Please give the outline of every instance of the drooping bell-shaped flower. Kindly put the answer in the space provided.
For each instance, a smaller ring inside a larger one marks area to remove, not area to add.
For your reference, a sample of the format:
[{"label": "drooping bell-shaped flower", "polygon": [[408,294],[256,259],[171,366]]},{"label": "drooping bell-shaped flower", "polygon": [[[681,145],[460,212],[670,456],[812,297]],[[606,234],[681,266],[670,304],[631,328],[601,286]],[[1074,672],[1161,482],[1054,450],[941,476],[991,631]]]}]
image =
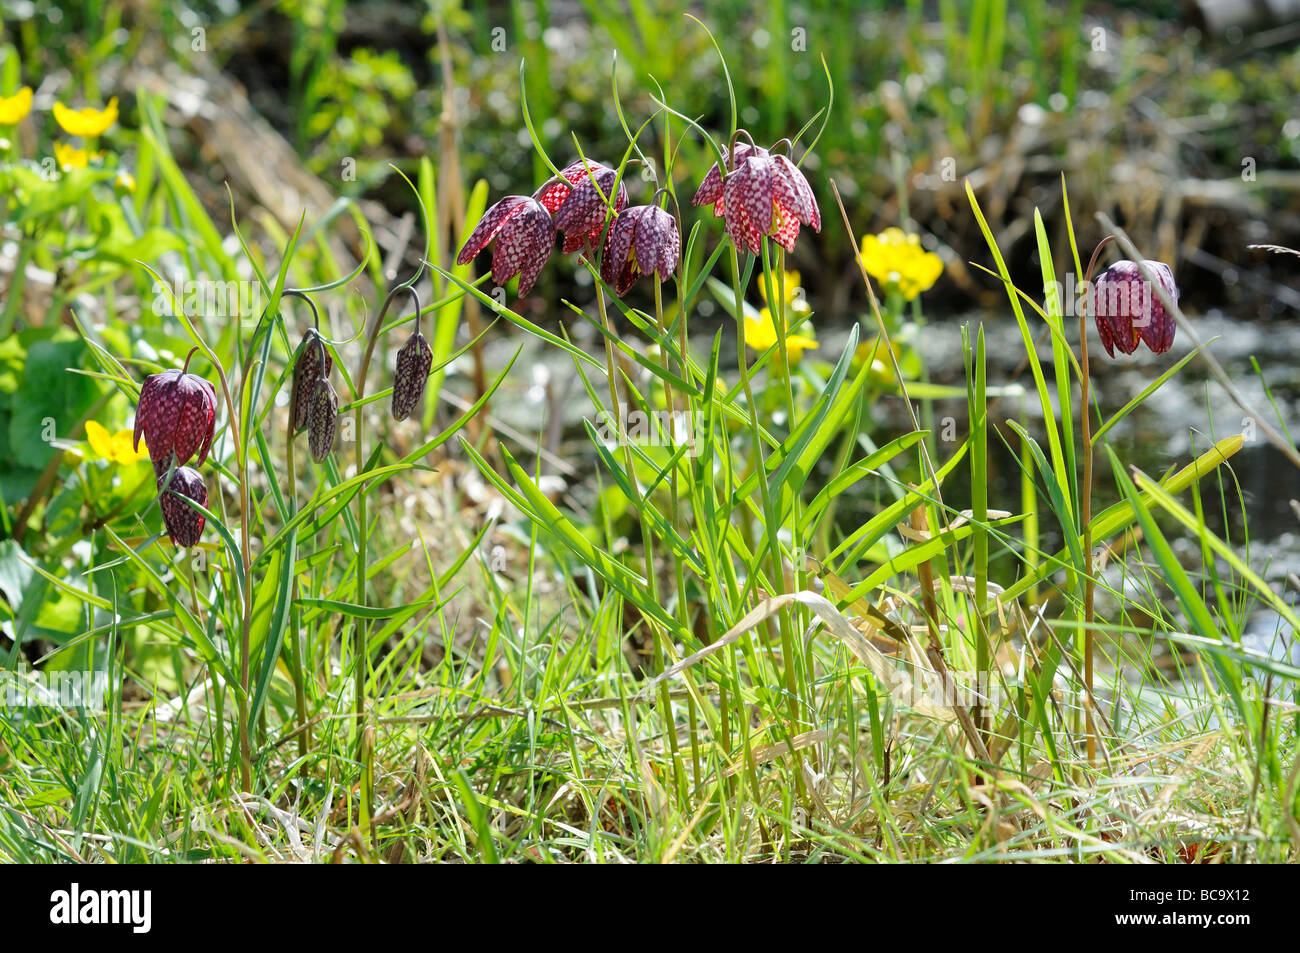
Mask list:
[{"label": "drooping bell-shaped flower", "polygon": [[662,208],[654,204],[630,208],[621,212],[610,228],[601,265],[601,277],[613,287],[618,295],[623,296],[639,276],[657,273],[661,282],[668,280],[677,266],[680,255],[680,237],[675,218]]},{"label": "drooping bell-shaped flower", "polygon": [[317,463],[323,463],[329,455],[335,442],[338,426],[338,398],[328,378],[322,376],[317,379],[312,391],[308,408],[308,440],[310,453]]},{"label": "drooping bell-shaped flower", "polygon": [[314,332],[309,331],[309,336],[302,347],[293,368],[289,412],[291,437],[307,425],[310,397],[319,378],[328,376],[332,369],[332,357]]},{"label": "drooping bell-shaped flower", "polygon": [[432,349],[417,327],[398,352],[394,376],[391,412],[394,419],[399,421],[407,419],[424,394],[432,362]]},{"label": "drooping bell-shaped flower", "polygon": [[187,466],[176,466],[164,492],[163,488],[168,472],[165,468],[157,477],[157,483],[160,493],[159,504],[166,530],[173,544],[179,547],[192,547],[198,543],[205,523],[205,517],[180,497],[188,498],[205,507],[208,501],[206,485],[198,472]]},{"label": "drooping bell-shaped flower", "polygon": [[714,216],[724,218],[728,232],[736,246],[757,255],[761,252],[761,238],[770,237],[787,250],[793,249],[801,225],[808,225],[820,232],[820,211],[806,177],[787,156],[750,143],[736,142],[723,153],[727,168],[725,175],[716,162],[701,183],[692,201],[695,206],[712,205]]},{"label": "drooping bell-shaped flower", "polygon": [[[713,206],[714,217],[722,217],[725,213],[724,188],[724,177],[716,162],[702,181],[692,201],[693,206]],[[769,156],[768,150],[748,143],[737,142],[732,153],[731,149],[724,153],[728,166],[728,172],[733,171],[744,161],[751,156]]]},{"label": "drooping bell-shaped flower", "polygon": [[820,213],[810,186],[802,173],[788,157],[779,154],[759,155],[751,154],[742,162],[737,162],[737,168],[726,176],[723,183],[722,208],[728,234],[736,245],[756,255],[760,254],[762,237],[769,237],[788,251],[793,250],[802,223],[820,231]]},{"label": "drooping bell-shaped flower", "polygon": [[553,249],[555,229],[550,212],[538,199],[526,196],[506,196],[489,209],[469,236],[457,257],[457,264],[466,265],[490,243],[495,240],[492,268],[493,281],[502,286],[513,276],[519,275],[519,294],[524,297],[530,291]]},{"label": "drooping bell-shaped flower", "polygon": [[[1141,340],[1156,354],[1166,352],[1173,344],[1176,327],[1174,316],[1168,312],[1136,262],[1121,260],[1112,265],[1094,281],[1091,291],[1093,315],[1100,339],[1109,356],[1114,357],[1116,348],[1124,354],[1133,354]],[[1171,268],[1160,261],[1144,260],[1143,264],[1159,284],[1172,302],[1178,302],[1178,293]]]},{"label": "drooping bell-shaped flower", "polygon": [[137,450],[143,435],[156,470],[161,464],[165,467],[174,453],[176,465],[186,464],[197,452],[199,466],[205,461],[213,439],[217,397],[211,383],[196,375],[173,369],[152,375],[142,385],[136,412],[132,447]]},{"label": "drooping bell-shaped flower", "polygon": [[[586,166],[579,160],[562,169],[559,177],[554,176],[541,186],[533,195],[550,214],[555,214],[581,177],[586,177]],[[593,172],[604,167],[601,163],[590,162]]]},{"label": "drooping bell-shaped flower", "polygon": [[[616,212],[620,212],[629,204],[628,191],[615,170],[596,162],[589,162],[590,170],[578,162],[579,173],[572,181],[572,187],[559,206],[554,217],[555,229],[564,234],[563,253],[571,253],[583,248],[594,249],[599,242],[608,211],[605,199],[610,196],[617,180],[618,187],[613,199]],[[565,170],[566,177],[573,166]]]}]

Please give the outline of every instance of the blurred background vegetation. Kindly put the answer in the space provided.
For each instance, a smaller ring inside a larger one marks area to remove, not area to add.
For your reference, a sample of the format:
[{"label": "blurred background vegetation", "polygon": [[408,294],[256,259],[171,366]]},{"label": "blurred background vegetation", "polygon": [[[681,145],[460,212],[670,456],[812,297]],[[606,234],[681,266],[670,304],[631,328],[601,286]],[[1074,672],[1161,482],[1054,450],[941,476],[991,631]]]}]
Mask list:
[{"label": "blurred background vegetation", "polygon": [[[557,162],[573,156],[572,135],[590,156],[617,157],[627,144],[611,99],[611,50],[618,48],[622,106],[634,126],[652,113],[656,82],[670,104],[724,135],[730,117],[726,87],[708,37],[684,12],[703,15],[732,67],[742,125],[762,143],[793,135],[828,100],[823,56],[836,90],[830,125],[807,165],[820,195],[834,178],[859,234],[910,220],[948,265],[929,310],[997,300],[1001,291],[963,266],[973,225],[964,211],[962,180],[971,179],[1004,249],[1026,275],[1034,274],[1031,216],[1036,205],[1059,231],[1059,176],[1065,172],[1085,237],[1095,209],[1108,212],[1155,257],[1178,262],[1182,286],[1239,309],[1285,308],[1269,291],[1289,266],[1245,251],[1249,242],[1293,240],[1300,232],[1300,118],[1296,112],[1300,67],[1296,24],[1209,29],[1191,3],[1017,3],[995,0],[855,4],[850,15],[839,2],[650,4],[640,0],[488,3],[292,0],[284,3],[4,0],[5,35],[38,97],[78,89],[91,101],[119,94],[130,117],[140,85],[162,86],[175,110],[168,123],[191,116],[177,76],[230,78],[331,192],[376,200],[396,212],[408,208],[408,197],[387,164],[411,171],[419,156],[439,157],[442,136],[453,135],[464,181],[486,178],[492,194],[530,191],[545,176],[521,123],[519,60],[536,129]],[[832,214],[830,227],[795,260],[822,319],[835,321],[857,289],[847,240]],[[173,127],[177,150],[195,149],[186,171],[208,179],[203,197],[216,214],[227,206],[222,182],[232,177],[206,144]],[[681,151],[674,184],[687,198],[713,159],[693,135]],[[224,108],[212,88],[205,109]]]}]

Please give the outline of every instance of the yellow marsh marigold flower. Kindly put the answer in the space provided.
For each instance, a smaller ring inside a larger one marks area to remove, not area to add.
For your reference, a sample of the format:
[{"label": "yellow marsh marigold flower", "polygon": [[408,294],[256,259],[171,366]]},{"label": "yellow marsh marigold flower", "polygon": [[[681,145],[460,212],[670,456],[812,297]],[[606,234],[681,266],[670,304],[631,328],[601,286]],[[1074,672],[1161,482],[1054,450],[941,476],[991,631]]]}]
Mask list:
[{"label": "yellow marsh marigold flower", "polygon": [[60,102],[56,101],[53,108],[54,117],[59,126],[70,135],[85,137],[92,137],[100,135],[115,123],[118,117],[117,97],[113,97],[105,109],[99,111],[89,107],[74,111]]},{"label": "yellow marsh marigold flower", "polygon": [[86,423],[86,432],[89,445],[96,456],[114,463],[125,465],[133,464],[148,457],[148,446],[142,441],[138,452],[132,448],[132,430],[120,430],[112,434],[98,422],[91,420]]},{"label": "yellow marsh marigold flower", "polygon": [[60,168],[86,168],[91,160],[100,158],[102,153],[91,153],[85,149],[78,148],[61,143],[54,143],[54,150],[56,162]]},{"label": "yellow marsh marigold flower", "polygon": [[32,101],[32,91],[29,87],[23,86],[14,95],[7,97],[0,96],[0,125],[14,125],[27,116],[31,109]]},{"label": "yellow marsh marigold flower", "polygon": [[[852,368],[856,373],[864,363],[869,364],[868,379],[876,383],[885,383],[892,384],[895,380],[892,361],[901,359],[898,346],[888,346],[877,336],[857,345],[852,362]],[[894,355],[891,359],[891,349]]]},{"label": "yellow marsh marigold flower", "polygon": [[909,302],[934,285],[943,270],[942,260],[936,255],[924,250],[917,234],[905,234],[900,228],[892,227],[877,235],[869,235],[862,238],[860,259],[866,271],[880,282],[886,290],[896,290]]},{"label": "yellow marsh marigold flower", "polygon": [[[765,307],[760,310],[758,319],[747,315],[745,321],[745,334],[746,344],[757,351],[762,352],[777,343],[775,323],[770,308]],[[798,293],[801,287],[799,271],[787,272],[775,277],[774,283],[785,301],[787,320],[809,314],[811,310],[804,299]],[[796,364],[801,358],[804,350],[817,348],[819,343],[813,338],[801,335],[787,335],[786,340],[786,350],[791,362]],[[767,281],[761,277],[758,282],[761,298],[768,303]]]},{"label": "yellow marsh marigold flower", "polygon": [[[760,311],[758,319],[748,315],[745,319],[745,344],[760,353],[777,344],[777,336],[774,319],[769,309],[765,307]],[[797,363],[801,358],[804,350],[818,348],[818,343],[815,339],[800,335],[788,335],[785,339],[786,350],[791,363]]]},{"label": "yellow marsh marigold flower", "polygon": [[[797,271],[786,271],[780,276],[774,275],[774,284],[781,293],[786,305],[787,309],[796,304],[796,296],[801,288],[801,274]],[[767,281],[762,277],[758,278],[759,293],[765,303],[769,304]]]}]

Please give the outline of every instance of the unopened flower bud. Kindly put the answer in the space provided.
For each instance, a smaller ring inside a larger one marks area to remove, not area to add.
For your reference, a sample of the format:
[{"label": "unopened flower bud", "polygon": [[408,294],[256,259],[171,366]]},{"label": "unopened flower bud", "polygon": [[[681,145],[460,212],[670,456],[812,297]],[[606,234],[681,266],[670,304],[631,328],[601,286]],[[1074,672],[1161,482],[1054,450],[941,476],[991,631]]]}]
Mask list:
[{"label": "unopened flower bud", "polygon": [[423,396],[432,362],[432,348],[417,328],[398,352],[395,369],[391,411],[394,420],[406,420]]},{"label": "unopened flower bud", "polygon": [[307,420],[309,448],[313,459],[318,463],[323,463],[329,455],[336,440],[338,416],[338,402],[336,393],[326,377],[319,377],[313,389],[309,401]]}]

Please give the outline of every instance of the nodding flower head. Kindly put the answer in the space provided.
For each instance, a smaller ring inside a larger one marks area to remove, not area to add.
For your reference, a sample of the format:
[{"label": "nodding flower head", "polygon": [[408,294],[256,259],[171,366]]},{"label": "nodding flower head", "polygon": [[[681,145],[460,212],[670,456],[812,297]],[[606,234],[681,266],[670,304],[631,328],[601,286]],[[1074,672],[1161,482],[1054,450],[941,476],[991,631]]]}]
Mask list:
[{"label": "nodding flower head", "polygon": [[602,278],[621,296],[627,292],[638,276],[657,273],[661,282],[668,280],[678,264],[680,253],[680,237],[675,219],[665,210],[654,204],[630,208],[620,213],[610,228],[601,265]]},{"label": "nodding flower head", "polygon": [[398,352],[394,377],[391,411],[393,418],[399,421],[407,419],[424,394],[432,362],[432,349],[417,327]]},{"label": "nodding flower head", "polygon": [[[1139,264],[1129,260],[1121,260],[1112,265],[1094,281],[1091,291],[1094,318],[1102,344],[1112,358],[1116,349],[1125,354],[1133,353],[1141,340],[1156,354],[1166,352],[1173,344],[1176,327],[1173,315],[1166,310],[1158,295],[1145,278]],[[1177,303],[1178,293],[1171,268],[1162,262],[1144,259],[1143,263],[1171,301]]]},{"label": "nodding flower head", "polygon": [[[692,201],[693,206],[712,205],[715,217],[723,217],[725,212],[724,189],[724,177],[716,162],[702,181]],[[733,152],[724,153],[728,166],[728,173],[733,171],[750,156],[769,156],[768,150],[749,143],[737,142]]]},{"label": "nodding flower head", "polygon": [[[554,215],[577,183],[586,175],[586,166],[580,161],[571,164],[562,170],[560,176],[554,176],[545,183],[533,194],[533,198],[539,201],[548,212]],[[593,171],[605,167],[599,163],[591,162]]]},{"label": "nodding flower head", "polygon": [[316,381],[311,392],[308,408],[308,438],[310,454],[317,463],[323,463],[329,455],[335,442],[338,426],[338,403],[337,396],[327,377],[321,376]]},{"label": "nodding flower head", "polygon": [[205,523],[205,517],[182,499],[184,497],[206,507],[208,500],[207,490],[201,475],[191,467],[177,466],[172,472],[171,480],[163,490],[169,470],[165,469],[157,475],[157,483],[160,494],[159,503],[167,532],[173,544],[179,547],[192,547],[198,543]]},{"label": "nodding flower head", "polygon": [[[617,171],[599,163],[589,162],[590,174],[586,166],[577,163],[578,173],[572,181],[572,189],[564,197],[555,214],[554,221],[555,228],[564,234],[563,253],[571,253],[583,248],[594,249],[599,242],[608,211],[605,199],[610,196],[617,179],[618,187],[614,199],[615,212],[621,212],[628,204],[628,192]],[[565,170],[566,178],[574,165]]]},{"label": "nodding flower head", "polygon": [[555,231],[550,212],[537,198],[524,196],[507,196],[491,207],[485,214],[466,241],[457,258],[457,264],[466,265],[495,238],[492,268],[493,281],[503,286],[512,276],[519,275],[519,296],[527,295],[552,251]]},{"label": "nodding flower head", "polygon": [[806,178],[789,158],[780,154],[759,155],[752,152],[724,178],[721,204],[728,234],[736,245],[756,255],[760,254],[762,237],[769,237],[788,251],[793,250],[802,223],[820,232],[821,222],[818,206]]},{"label": "nodding flower head", "polygon": [[319,378],[328,376],[332,369],[332,358],[316,332],[309,331],[295,362],[293,370],[289,411],[291,437],[307,425],[310,397]]},{"label": "nodding flower head", "polygon": [[176,465],[187,463],[197,452],[199,466],[205,461],[213,439],[216,404],[215,390],[207,380],[183,370],[167,370],[147,378],[142,386],[136,411],[132,447],[137,450],[142,435],[156,469],[161,465],[165,467],[174,453]]}]

